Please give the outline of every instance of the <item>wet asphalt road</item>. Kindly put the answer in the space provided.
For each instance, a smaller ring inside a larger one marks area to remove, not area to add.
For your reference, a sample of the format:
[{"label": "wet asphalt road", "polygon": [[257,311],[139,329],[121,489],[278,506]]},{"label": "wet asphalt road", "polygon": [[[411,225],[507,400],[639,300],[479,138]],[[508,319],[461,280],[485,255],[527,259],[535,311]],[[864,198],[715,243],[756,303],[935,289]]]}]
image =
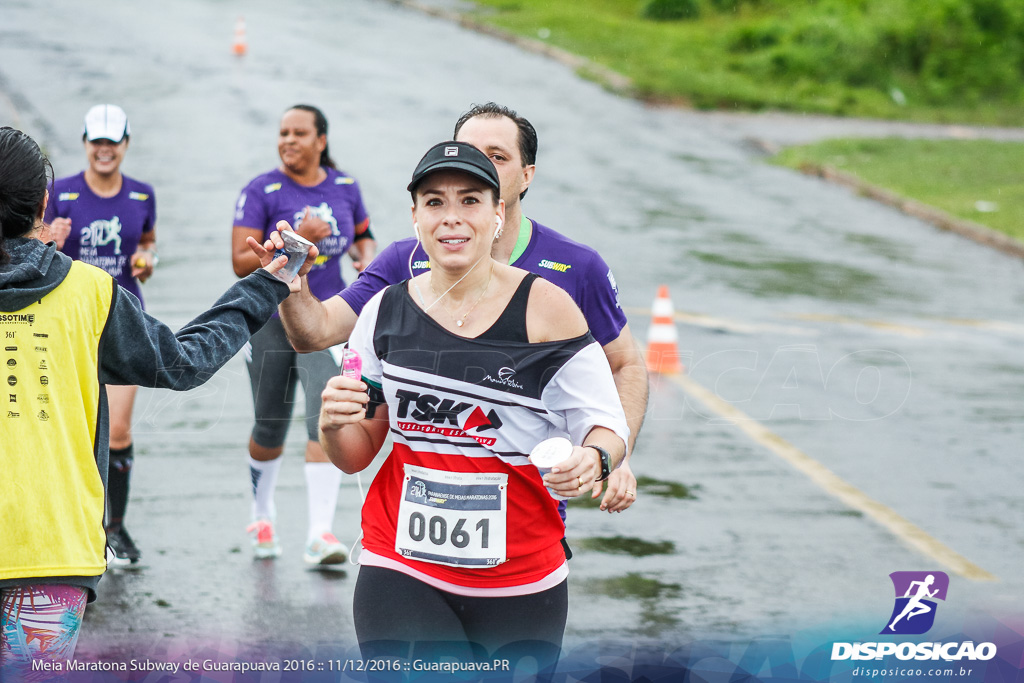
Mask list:
[{"label": "wet asphalt road", "polygon": [[[999,579],[989,583],[952,575],[948,630],[974,612],[1020,615],[1022,602],[1024,393],[1022,263],[820,182],[766,164],[725,125],[617,98],[550,61],[386,2],[233,3],[184,0],[170,5],[52,2],[1,0],[0,111],[41,140],[60,176],[79,171],[85,161],[78,138],[85,109],[100,101],[120,103],[128,112],[134,131],[124,170],[156,186],[161,265],[144,292],[151,312],[176,327],[200,311],[234,280],[228,253],[235,194],[251,177],[276,165],[276,124],[283,109],[307,101],[328,113],[332,156],[360,181],[380,244],[408,234],[407,176],[425,148],[450,135],[455,119],[472,103],[494,100],[513,106],[533,121],[541,136],[537,178],[524,205],[529,215],[599,249],[613,267],[635,335],[644,339],[656,285],[669,284],[677,310],[703,317],[680,320],[680,344],[691,378],[853,486]],[[568,645],[604,640],[670,645],[711,638],[746,639],[810,631],[876,633],[892,607],[891,571],[946,568],[831,495],[674,382],[654,380],[649,413],[634,461],[642,492],[631,511],[614,517],[586,507],[571,509],[568,537],[577,550],[572,567]],[[184,394],[141,390],[136,405],[136,469],[128,521],[147,559],[142,570],[109,572],[87,614],[78,655],[101,658],[213,651],[243,658],[268,647],[342,649],[352,646],[351,597],[356,568],[327,574],[306,571],[301,560],[305,515],[301,424],[293,427],[276,497],[285,555],[277,562],[253,562],[248,546],[249,482],[244,455],[252,414],[247,377],[239,356],[203,388]],[[335,531],[348,543],[358,533],[359,482],[345,477]],[[250,52],[241,60],[229,52],[236,17],[245,12]]]}]

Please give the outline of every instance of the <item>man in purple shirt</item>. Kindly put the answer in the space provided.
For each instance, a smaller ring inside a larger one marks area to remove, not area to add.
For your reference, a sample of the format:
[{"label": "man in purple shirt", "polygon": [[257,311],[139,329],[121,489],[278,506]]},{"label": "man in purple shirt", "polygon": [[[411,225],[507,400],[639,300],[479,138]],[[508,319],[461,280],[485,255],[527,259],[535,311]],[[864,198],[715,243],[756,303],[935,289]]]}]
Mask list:
[{"label": "man in purple shirt", "polygon": [[[538,274],[567,291],[581,309],[593,334],[606,352],[630,429],[627,457],[609,479],[601,507],[609,512],[626,510],[636,499],[636,482],[629,465],[629,457],[646,413],[648,386],[645,363],[619,304],[617,288],[611,271],[597,252],[523,215],[520,202],[533,179],[538,138],[532,124],[508,108],[492,103],[472,107],[456,124],[455,140],[472,144],[489,156],[498,171],[505,208],[505,228],[490,252],[495,259]],[[320,303],[305,286],[280,305],[281,318],[290,341],[298,351],[318,350],[347,340],[363,306],[379,290],[430,269],[428,259],[414,237],[396,241],[380,252],[354,283],[337,295]]]}]

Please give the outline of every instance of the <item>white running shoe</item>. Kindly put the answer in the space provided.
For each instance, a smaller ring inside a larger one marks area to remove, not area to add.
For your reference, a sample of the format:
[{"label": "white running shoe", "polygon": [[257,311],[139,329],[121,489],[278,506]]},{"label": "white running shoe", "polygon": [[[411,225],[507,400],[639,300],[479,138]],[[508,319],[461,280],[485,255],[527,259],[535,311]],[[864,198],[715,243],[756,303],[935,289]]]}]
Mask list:
[{"label": "white running shoe", "polygon": [[315,566],[324,566],[344,563],[348,556],[349,549],[328,531],[307,545],[304,554],[304,559],[307,564]]},{"label": "white running shoe", "polygon": [[264,518],[260,518],[247,527],[246,531],[250,535],[252,542],[255,559],[272,559],[280,556],[282,551],[276,535],[271,520]]}]

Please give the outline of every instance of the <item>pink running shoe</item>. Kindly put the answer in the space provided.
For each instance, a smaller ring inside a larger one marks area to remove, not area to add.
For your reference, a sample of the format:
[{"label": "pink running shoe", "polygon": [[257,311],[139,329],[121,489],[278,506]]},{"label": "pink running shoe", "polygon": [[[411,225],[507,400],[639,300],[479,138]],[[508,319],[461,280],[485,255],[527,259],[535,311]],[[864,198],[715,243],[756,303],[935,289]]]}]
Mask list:
[{"label": "pink running shoe", "polygon": [[272,523],[269,519],[263,518],[259,518],[247,527],[246,531],[250,535],[252,542],[255,559],[272,559],[280,556],[282,551],[277,539]]}]

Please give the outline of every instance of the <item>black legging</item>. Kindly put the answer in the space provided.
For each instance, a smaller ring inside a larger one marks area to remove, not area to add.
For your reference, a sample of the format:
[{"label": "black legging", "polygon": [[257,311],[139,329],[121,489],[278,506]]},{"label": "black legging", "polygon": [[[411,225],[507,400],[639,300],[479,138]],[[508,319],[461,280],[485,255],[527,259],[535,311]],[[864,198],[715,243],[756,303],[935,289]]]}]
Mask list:
[{"label": "black legging", "polygon": [[[354,596],[353,614],[359,646],[364,659],[393,658],[435,661],[441,658],[463,662],[478,661],[509,660],[513,670],[521,659],[535,660],[538,671],[557,663],[567,616],[568,594],[566,581],[539,593],[508,597],[468,597],[445,592],[400,572],[372,566],[362,566],[359,571]],[[524,666],[533,667],[533,660]]]}]

